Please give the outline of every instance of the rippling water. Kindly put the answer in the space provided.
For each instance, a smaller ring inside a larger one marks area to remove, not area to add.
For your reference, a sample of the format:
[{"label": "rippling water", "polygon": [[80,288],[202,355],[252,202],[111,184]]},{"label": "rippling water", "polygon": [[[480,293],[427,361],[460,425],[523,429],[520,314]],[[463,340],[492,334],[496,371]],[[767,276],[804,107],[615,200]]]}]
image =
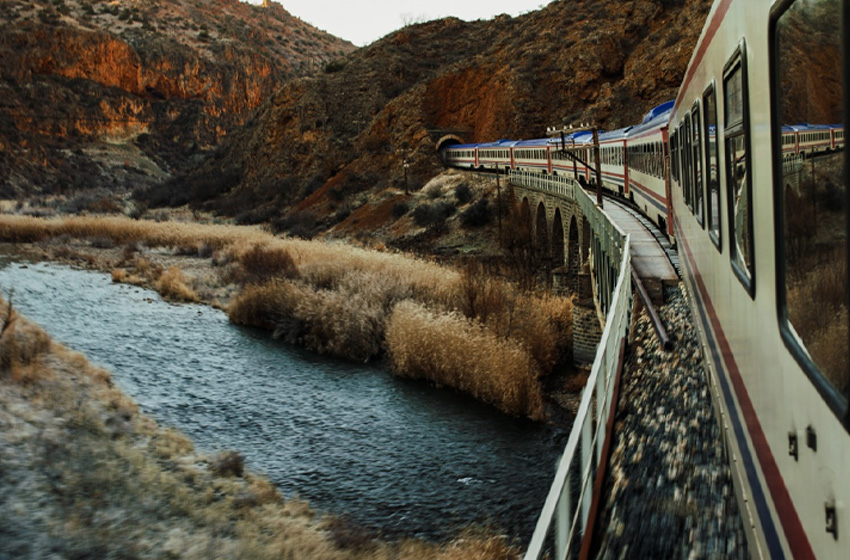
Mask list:
[{"label": "rippling water", "polygon": [[145,413],[188,434],[202,451],[236,449],[245,457],[249,468],[266,474],[287,496],[299,495],[320,510],[336,513],[391,537],[414,536],[444,539],[471,522],[493,521],[507,533],[527,544],[554,471],[555,460],[566,436],[560,431],[503,415],[468,398],[418,382],[399,380],[380,368],[324,358],[271,340],[268,333],[233,326],[222,312],[204,306],[167,304],[153,291],[111,283],[109,276],[53,264],[23,264],[0,260],[0,287],[5,295],[14,287],[14,306],[59,340],[113,371],[116,384],[139,403]]}]

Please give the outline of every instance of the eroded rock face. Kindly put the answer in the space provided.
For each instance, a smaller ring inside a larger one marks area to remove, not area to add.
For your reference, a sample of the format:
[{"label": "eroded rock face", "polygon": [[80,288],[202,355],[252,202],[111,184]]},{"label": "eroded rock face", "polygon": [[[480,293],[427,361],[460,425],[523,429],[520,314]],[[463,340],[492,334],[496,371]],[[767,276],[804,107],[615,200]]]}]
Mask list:
[{"label": "eroded rock face", "polygon": [[286,79],[315,72],[333,59],[354,49],[353,45],[310,27],[275,4],[266,9],[231,0],[199,1],[182,0],[116,1],[63,0],[59,2],[10,0],[0,7],[0,95],[4,100],[0,115],[0,196],[58,192],[94,186],[129,188],[161,180],[186,167],[196,155],[209,150],[241,123]]},{"label": "eroded rock face", "polygon": [[[206,162],[177,184],[153,194],[156,203],[190,203],[233,215],[253,211],[246,221],[268,220],[292,210],[312,210],[321,222],[340,204],[403,182],[402,159],[408,160],[408,183],[419,188],[440,166],[435,154],[434,129],[465,129],[466,141],[541,137],[549,125],[592,120],[607,129],[638,122],[650,108],[674,97],[709,9],[711,0],[571,0],[552,3],[542,10],[518,17],[500,16],[491,21],[465,22],[450,18],[408,27],[348,56],[319,77],[287,84],[259,109],[255,120],[223,142],[215,158]],[[227,170],[228,181],[212,181]]]}]

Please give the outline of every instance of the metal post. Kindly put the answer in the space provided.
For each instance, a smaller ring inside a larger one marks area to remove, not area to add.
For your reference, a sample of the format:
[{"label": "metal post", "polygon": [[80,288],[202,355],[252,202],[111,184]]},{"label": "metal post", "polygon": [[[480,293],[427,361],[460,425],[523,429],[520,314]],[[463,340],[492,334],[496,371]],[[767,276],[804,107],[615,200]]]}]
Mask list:
[{"label": "metal post", "polygon": [[601,209],[603,206],[601,173],[601,167],[600,150],[598,138],[598,129],[594,126],[593,131],[594,154],[595,160],[595,169],[597,188],[597,204]]},{"label": "metal post", "polygon": [[404,175],[405,195],[409,194],[408,183],[408,172],[409,164],[406,159],[403,162]]},{"label": "metal post", "polygon": [[494,170],[496,175],[497,197],[497,207],[498,227],[499,247],[502,248],[502,204],[500,188],[500,183],[498,165],[494,163]]}]

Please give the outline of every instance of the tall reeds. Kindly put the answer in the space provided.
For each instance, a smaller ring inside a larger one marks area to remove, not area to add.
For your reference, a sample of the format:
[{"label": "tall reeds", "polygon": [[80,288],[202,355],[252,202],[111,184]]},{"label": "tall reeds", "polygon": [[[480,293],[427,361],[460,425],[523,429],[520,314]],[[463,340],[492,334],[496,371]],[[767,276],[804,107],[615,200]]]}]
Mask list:
[{"label": "tall reeds", "polygon": [[538,378],[538,369],[528,351],[515,341],[500,337],[476,320],[471,320],[455,313],[435,313],[414,302],[406,301],[396,306],[389,320],[387,331],[388,352],[394,373],[400,376],[426,379],[440,386],[448,386],[467,393],[508,413],[543,419],[542,394]]},{"label": "tall reeds", "polygon": [[[539,379],[568,358],[571,345],[572,302],[566,298],[530,293],[473,265],[461,270],[410,256],[360,248],[347,243],[278,238],[254,228],[213,225],[143,222],[119,218],[72,217],[57,221],[0,215],[0,237],[7,240],[36,239],[65,235],[169,247],[179,251],[186,247],[214,247],[224,283],[237,282],[241,290],[228,305],[229,318],[235,323],[266,328],[287,341],[322,353],[363,362],[389,352],[394,370],[400,374],[420,376],[470,393],[511,413],[540,417]],[[144,271],[154,266],[134,253],[133,277],[120,269],[112,274],[116,280],[144,279],[172,298],[193,301],[198,297],[177,268],[149,275]],[[402,340],[428,332],[428,340],[443,339],[446,343],[435,355],[426,340]],[[470,349],[462,340],[482,342],[482,347],[497,348],[495,354]],[[454,344],[438,331],[447,327],[460,338]]]}]

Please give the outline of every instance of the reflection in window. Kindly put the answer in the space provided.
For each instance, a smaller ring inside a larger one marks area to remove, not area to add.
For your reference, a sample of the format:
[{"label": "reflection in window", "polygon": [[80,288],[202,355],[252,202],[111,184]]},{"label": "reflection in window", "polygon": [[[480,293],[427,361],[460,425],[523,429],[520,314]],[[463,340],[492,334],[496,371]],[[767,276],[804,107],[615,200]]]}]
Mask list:
[{"label": "reflection in window", "polygon": [[702,185],[702,156],[701,129],[699,108],[697,104],[693,111],[693,163],[694,185],[694,211],[700,225],[704,225],[704,195]]},{"label": "reflection in window", "polygon": [[721,247],[720,218],[720,198],[717,159],[717,122],[716,93],[713,86],[704,96],[704,132],[706,151],[705,157],[708,181],[707,185],[708,191],[708,202],[707,206],[709,235],[717,247]]},{"label": "reflection in window", "polygon": [[[794,127],[799,132],[800,154],[786,155],[777,173],[775,188],[782,207],[781,228],[784,268],[779,287],[789,323],[790,339],[799,351],[804,362],[817,379],[824,379],[841,394],[837,398],[846,407],[848,388],[848,337],[846,191],[844,172],[843,141],[827,149],[802,142],[826,134],[822,126],[813,134],[806,133],[807,126],[826,125],[836,131],[843,121],[842,98],[841,0],[797,0],[779,17],[776,29],[776,65],[780,82],[777,95],[778,126],[810,123]],[[794,144],[794,137],[787,133],[789,146]],[[782,150],[780,141],[775,149]]]},{"label": "reflection in window", "polygon": [[684,128],[684,147],[683,151],[684,159],[684,182],[685,202],[689,209],[693,212],[693,182],[691,162],[692,157],[691,146],[692,137],[690,115],[686,113]]},{"label": "reflection in window", "polygon": [[726,128],[724,135],[726,139],[726,172],[729,203],[731,255],[734,269],[750,292],[753,293],[754,259],[752,219],[752,200],[749,167],[747,128],[745,117],[744,72],[742,64],[742,54],[727,71],[724,79]]}]

